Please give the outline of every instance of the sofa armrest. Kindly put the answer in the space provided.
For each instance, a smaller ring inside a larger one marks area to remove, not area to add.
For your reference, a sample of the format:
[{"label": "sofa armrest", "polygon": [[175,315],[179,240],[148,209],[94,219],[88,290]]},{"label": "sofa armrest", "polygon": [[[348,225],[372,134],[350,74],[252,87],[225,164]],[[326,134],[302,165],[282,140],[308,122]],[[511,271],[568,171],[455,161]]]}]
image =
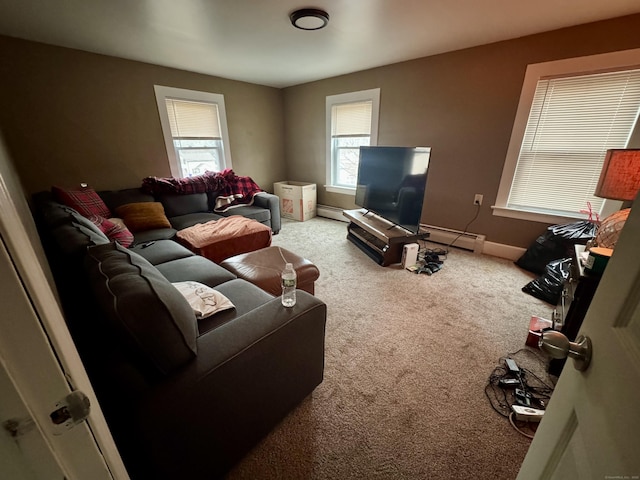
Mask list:
[{"label": "sofa armrest", "polygon": [[198,338],[198,356],[186,368],[158,387],[141,407],[138,418],[149,458],[158,470],[155,478],[217,478],[222,475],[247,452],[318,385],[323,380],[326,304],[299,289],[296,306],[284,308],[279,297]]},{"label": "sofa armrest", "polygon": [[254,204],[255,206],[269,209],[271,213],[271,227],[274,234],[278,234],[281,228],[280,203],[280,198],[276,195],[265,192],[262,192],[254,196]]}]

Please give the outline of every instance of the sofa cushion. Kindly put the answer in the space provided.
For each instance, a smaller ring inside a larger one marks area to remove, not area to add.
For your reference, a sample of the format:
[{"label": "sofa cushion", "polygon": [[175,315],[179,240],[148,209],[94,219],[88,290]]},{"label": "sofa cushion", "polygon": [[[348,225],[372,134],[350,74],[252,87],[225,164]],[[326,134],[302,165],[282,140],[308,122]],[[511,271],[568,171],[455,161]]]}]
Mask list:
[{"label": "sofa cushion", "polygon": [[115,212],[119,206],[131,203],[150,202],[156,201],[151,194],[144,193],[138,188],[126,188],[128,189],[115,190],[99,191],[98,193],[112,212]]},{"label": "sofa cushion", "polygon": [[38,218],[43,224],[49,228],[54,228],[64,223],[68,223],[74,220],[74,215],[80,216],[77,211],[67,206],[56,201],[46,199],[44,200],[38,199],[38,208],[37,210]]},{"label": "sofa cushion", "polygon": [[172,240],[176,236],[177,230],[173,228],[161,228],[138,232],[134,233],[134,241],[133,245],[142,245],[152,241],[167,240]]},{"label": "sofa cushion", "polygon": [[194,256],[195,254],[183,246],[172,240],[158,240],[140,244],[133,247],[132,248],[135,252],[143,257],[153,265],[156,266],[163,263],[181,258]]},{"label": "sofa cushion", "polygon": [[177,230],[182,230],[189,227],[193,226],[199,223],[206,223],[210,221],[217,220],[224,217],[219,215],[211,213],[202,212],[198,212],[169,218],[173,227]]},{"label": "sofa cushion", "polygon": [[115,243],[88,248],[85,264],[95,296],[111,322],[127,342],[131,346],[161,373],[168,374],[191,360],[196,354],[197,321],[191,307],[182,295],[146,260],[138,254]]},{"label": "sofa cushion", "polygon": [[198,325],[199,334],[202,335],[208,332],[247,314],[257,309],[273,300],[273,296],[256,286],[242,279],[235,279],[216,286],[215,289],[227,297],[233,304],[235,308],[220,312],[210,317],[199,320]]},{"label": "sofa cushion", "polygon": [[268,226],[271,226],[271,211],[267,209],[261,207],[251,206],[238,206],[230,209],[221,214],[226,217],[234,215],[238,215],[243,216],[247,218],[253,219],[259,222]]},{"label": "sofa cushion", "polygon": [[234,308],[234,306],[226,296],[210,287],[201,283],[192,281],[187,281],[183,282],[177,282],[172,284],[185,298],[192,308],[198,320],[204,319],[222,311]]},{"label": "sofa cushion", "polygon": [[122,205],[116,209],[116,215],[122,219],[127,227],[134,233],[153,229],[166,228],[171,228],[171,225],[164,212],[163,204],[156,202],[139,202]]},{"label": "sofa cushion", "polygon": [[97,245],[108,244],[109,240],[99,229],[88,220],[77,214],[79,218],[83,218],[84,221],[80,220],[73,220],[67,223],[63,223],[52,229],[51,233],[56,245],[64,255],[74,256],[79,255],[83,255],[88,247]]},{"label": "sofa cushion", "polygon": [[193,213],[208,211],[208,199],[206,193],[194,193],[192,194],[162,194],[158,196],[158,200],[164,205],[165,213],[168,217],[173,217]]},{"label": "sofa cushion", "polygon": [[89,217],[93,215],[97,215],[107,218],[111,216],[111,212],[102,199],[93,189],[89,187],[77,190],[71,190],[56,186],[51,188],[55,199],[61,203],[72,208],[85,217]]},{"label": "sofa cushion", "polygon": [[171,282],[177,282],[190,280],[199,282],[207,285],[213,287],[237,278],[236,276],[222,267],[207,259],[197,255],[178,259],[156,265],[156,267],[161,274]]}]

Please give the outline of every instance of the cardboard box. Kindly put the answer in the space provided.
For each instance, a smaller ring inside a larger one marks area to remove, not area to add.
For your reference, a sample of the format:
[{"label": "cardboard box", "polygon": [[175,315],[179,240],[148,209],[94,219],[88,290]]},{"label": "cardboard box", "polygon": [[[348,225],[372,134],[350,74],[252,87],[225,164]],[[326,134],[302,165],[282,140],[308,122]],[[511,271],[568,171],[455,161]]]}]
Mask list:
[{"label": "cardboard box", "polygon": [[281,217],[288,218],[300,221],[305,221],[316,216],[316,209],[317,195],[316,184],[291,181],[274,182],[274,194],[280,198],[280,205]]}]

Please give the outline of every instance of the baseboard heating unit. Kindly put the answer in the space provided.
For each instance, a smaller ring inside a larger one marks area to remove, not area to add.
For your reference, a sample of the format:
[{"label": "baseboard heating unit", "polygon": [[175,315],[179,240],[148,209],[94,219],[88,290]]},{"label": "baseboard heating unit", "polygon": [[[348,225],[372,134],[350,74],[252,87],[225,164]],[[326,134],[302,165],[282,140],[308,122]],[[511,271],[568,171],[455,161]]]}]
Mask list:
[{"label": "baseboard heating unit", "polygon": [[318,217],[319,216],[336,220],[342,221],[348,223],[349,221],[343,214],[344,209],[325,205],[317,205],[317,209],[316,213]]},{"label": "baseboard heating unit", "polygon": [[421,224],[421,231],[425,231],[430,233],[428,241],[441,244],[448,245],[454,242],[451,246],[471,251],[478,254],[484,253],[483,252],[485,240],[485,235],[476,234],[462,231],[429,225]]}]

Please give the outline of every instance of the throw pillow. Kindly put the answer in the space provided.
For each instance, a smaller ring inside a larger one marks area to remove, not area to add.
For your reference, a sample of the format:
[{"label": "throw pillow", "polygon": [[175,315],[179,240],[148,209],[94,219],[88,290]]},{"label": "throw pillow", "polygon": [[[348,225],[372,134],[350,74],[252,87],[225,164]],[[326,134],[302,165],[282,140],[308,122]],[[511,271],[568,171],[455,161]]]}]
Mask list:
[{"label": "throw pillow", "polygon": [[134,236],[124,224],[121,219],[114,218],[110,219],[94,215],[88,218],[112,241],[116,241],[126,248],[128,248],[134,242]]},{"label": "throw pillow", "polygon": [[132,203],[120,206],[116,210],[116,216],[122,219],[131,232],[138,232],[162,228],[171,228],[171,225],[165,214],[163,205],[159,202],[141,202],[137,203]]},{"label": "throw pillow", "polygon": [[59,202],[67,206],[72,208],[82,215],[88,218],[95,215],[107,218],[111,216],[111,212],[99,195],[93,189],[88,187],[77,190],[70,190],[55,186],[51,188],[55,199]]},{"label": "throw pillow", "polygon": [[229,309],[235,308],[229,299],[221,293],[208,286],[198,282],[192,281],[186,281],[171,283],[185,298],[192,308],[197,319],[204,319],[218,312]]}]

